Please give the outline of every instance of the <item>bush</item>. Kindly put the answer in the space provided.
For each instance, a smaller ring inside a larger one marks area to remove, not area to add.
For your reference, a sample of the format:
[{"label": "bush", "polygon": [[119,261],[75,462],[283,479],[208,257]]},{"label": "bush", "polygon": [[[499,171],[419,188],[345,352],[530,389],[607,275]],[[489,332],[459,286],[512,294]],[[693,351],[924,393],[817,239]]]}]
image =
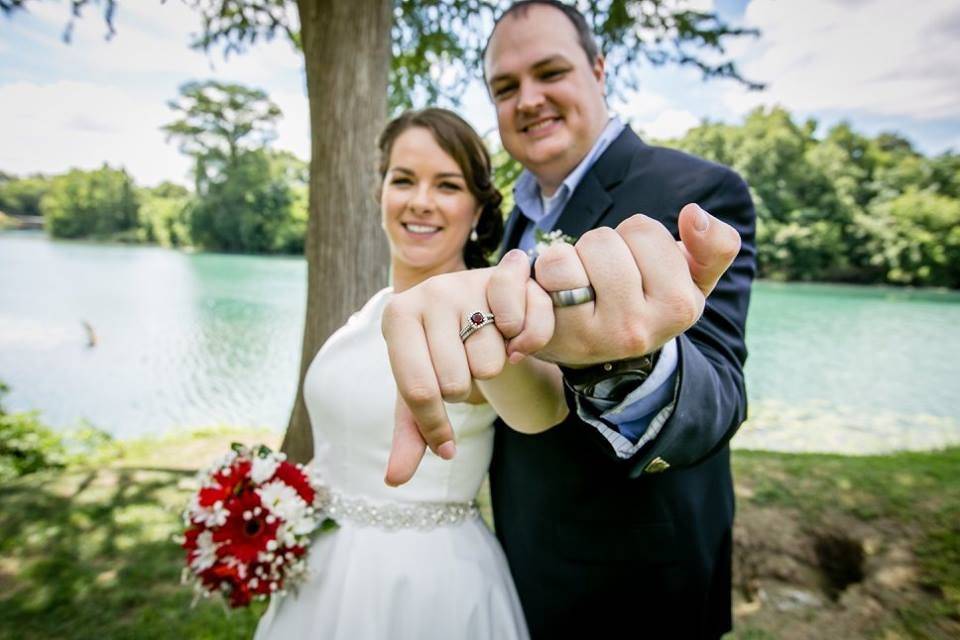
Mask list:
[{"label": "bush", "polygon": [[0,413],[0,482],[5,482],[24,475],[49,468],[61,468],[65,466],[65,451],[60,437],[39,421],[38,412],[20,412],[11,414]]}]

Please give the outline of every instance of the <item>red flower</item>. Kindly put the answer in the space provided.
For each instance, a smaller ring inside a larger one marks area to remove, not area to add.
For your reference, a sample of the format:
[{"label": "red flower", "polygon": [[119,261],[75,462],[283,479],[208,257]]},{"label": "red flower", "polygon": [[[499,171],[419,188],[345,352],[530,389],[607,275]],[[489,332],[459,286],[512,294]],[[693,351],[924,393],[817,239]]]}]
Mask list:
[{"label": "red flower", "polygon": [[238,567],[219,562],[201,574],[202,582],[212,591],[217,591],[224,583],[227,587],[231,607],[247,606],[251,600],[251,594],[245,580],[240,577],[240,572]]},{"label": "red flower", "polygon": [[[214,530],[213,540],[222,544],[217,551],[218,557],[233,556],[242,563],[247,564],[254,562],[261,551],[266,551],[268,542],[275,539],[280,520],[273,518],[273,522],[266,521],[269,511],[262,506],[258,495],[251,490],[247,490],[228,499],[225,505],[230,514],[225,524]],[[249,519],[244,518],[244,512],[251,514]]]},{"label": "red flower", "polygon": [[305,473],[289,462],[283,461],[278,466],[272,479],[277,479],[294,488],[303,500],[309,505],[313,503],[316,492],[310,484],[308,479]]},{"label": "red flower", "polygon": [[252,465],[250,460],[243,458],[239,458],[229,467],[225,470],[218,471],[213,477],[215,481],[227,495],[240,493],[249,480],[249,473]]},{"label": "red flower", "polygon": [[184,532],[184,541],[181,545],[182,548],[188,551],[188,555],[197,549],[197,538],[206,529],[202,527],[191,527]]}]

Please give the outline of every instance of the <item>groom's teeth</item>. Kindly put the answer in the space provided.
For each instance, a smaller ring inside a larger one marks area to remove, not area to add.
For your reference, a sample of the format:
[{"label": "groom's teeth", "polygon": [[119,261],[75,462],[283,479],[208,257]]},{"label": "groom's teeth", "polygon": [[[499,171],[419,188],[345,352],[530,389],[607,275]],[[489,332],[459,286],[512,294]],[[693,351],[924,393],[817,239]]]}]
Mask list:
[{"label": "groom's teeth", "polygon": [[541,129],[553,123],[556,119],[548,119],[528,126],[526,130],[531,131]]}]

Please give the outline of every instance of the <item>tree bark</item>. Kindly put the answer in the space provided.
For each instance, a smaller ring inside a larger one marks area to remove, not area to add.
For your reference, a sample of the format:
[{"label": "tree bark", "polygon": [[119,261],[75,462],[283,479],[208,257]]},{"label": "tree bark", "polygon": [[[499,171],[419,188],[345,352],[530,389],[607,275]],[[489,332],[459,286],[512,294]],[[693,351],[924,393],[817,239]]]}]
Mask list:
[{"label": "tree bark", "polygon": [[377,206],[374,197],[376,185],[376,138],[385,123],[387,108],[387,87],[390,59],[391,0],[298,0],[310,111],[311,139],[309,218],[305,250],[308,266],[307,304],[299,382],[294,406],[281,449],[294,461],[305,462],[313,457],[312,433],[302,395],[304,374],[324,341],[375,292],[387,284],[388,252],[378,220]]}]

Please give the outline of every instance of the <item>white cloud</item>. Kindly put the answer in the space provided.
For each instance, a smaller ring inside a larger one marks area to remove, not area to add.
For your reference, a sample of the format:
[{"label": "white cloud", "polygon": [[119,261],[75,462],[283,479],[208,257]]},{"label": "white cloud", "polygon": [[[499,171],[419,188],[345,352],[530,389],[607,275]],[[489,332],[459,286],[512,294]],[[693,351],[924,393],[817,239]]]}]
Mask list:
[{"label": "white cloud", "polygon": [[618,99],[611,102],[611,112],[617,114],[628,123],[639,133],[646,137],[659,139],[677,137],[682,135],[689,129],[700,124],[700,118],[693,113],[677,106],[665,95],[646,89],[630,93],[623,99]]},{"label": "white cloud", "polygon": [[170,114],[163,103],[142,101],[121,88],[74,81],[64,81],[49,84],[15,83],[0,86],[0,119],[3,123],[3,144],[0,148],[0,167],[18,173],[36,172],[55,173],[74,167],[92,169],[106,162],[115,167],[124,166],[141,183],[152,184],[165,179],[184,181],[189,163],[172,144],[167,144],[158,126],[170,120]]},{"label": "white cloud", "polygon": [[68,45],[59,40],[69,16],[64,5],[43,3],[32,4],[29,14],[16,14],[3,28],[11,27],[10,41],[19,49],[45,56],[43,76],[0,84],[0,169],[19,174],[35,172],[58,173],[73,167],[94,168],[105,162],[124,167],[142,184],[154,184],[165,179],[187,183],[190,161],[179,153],[175,144],[167,143],[159,127],[174,118],[165,101],[175,98],[178,86],[186,81],[211,78],[261,88],[280,106],[285,116],[279,123],[276,147],[287,149],[306,159],[309,154],[309,117],[302,72],[302,56],[294,51],[283,35],[268,43],[262,42],[245,54],[235,54],[225,61],[219,50],[208,55],[189,49],[189,34],[200,28],[200,17],[180,2],[155,3],[120,3],[116,20],[117,33],[109,42],[104,39],[107,29],[100,15],[89,7],[75,25],[72,44]]},{"label": "white cloud", "polygon": [[689,111],[673,108],[659,112],[652,120],[635,120],[631,123],[647,137],[660,139],[680,137],[691,128],[700,124],[700,119]]},{"label": "white cloud", "polygon": [[802,3],[773,0],[754,0],[747,8],[744,22],[763,31],[761,39],[741,42],[731,49],[732,55],[741,56],[741,68],[746,77],[768,83],[766,92],[748,93],[733,87],[724,93],[724,103],[738,115],[759,104],[780,103],[795,111],[833,110],[884,116],[930,119],[954,117],[960,112],[960,74],[956,71],[960,53],[960,7],[955,0],[931,0],[907,5],[897,0],[861,0],[853,3],[834,0],[808,0]]}]

